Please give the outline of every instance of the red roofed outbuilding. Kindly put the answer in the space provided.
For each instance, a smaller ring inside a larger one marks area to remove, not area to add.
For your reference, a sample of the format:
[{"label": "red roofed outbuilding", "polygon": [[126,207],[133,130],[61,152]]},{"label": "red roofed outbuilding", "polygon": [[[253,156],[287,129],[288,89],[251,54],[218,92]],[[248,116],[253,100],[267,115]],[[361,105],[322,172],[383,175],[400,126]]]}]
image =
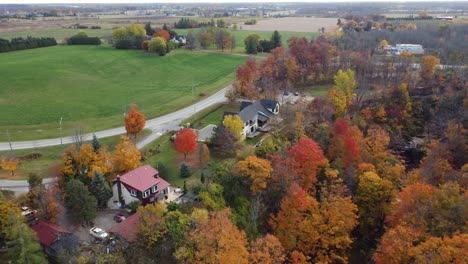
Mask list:
[{"label": "red roofed outbuilding", "polygon": [[108,203],[110,208],[115,201],[119,201],[122,206],[133,201],[140,201],[144,205],[150,203],[154,203],[166,199],[168,192],[168,188],[170,184],[159,176],[159,172],[150,165],[145,165],[128,172],[121,176],[117,176],[112,185],[113,196]]},{"label": "red roofed outbuilding", "polygon": [[51,257],[56,257],[59,252],[64,251],[71,251],[79,246],[79,242],[78,238],[71,233],[67,231],[56,225],[42,221],[39,221],[38,223],[32,226],[32,228],[36,233],[40,243],[43,247],[46,254]]}]

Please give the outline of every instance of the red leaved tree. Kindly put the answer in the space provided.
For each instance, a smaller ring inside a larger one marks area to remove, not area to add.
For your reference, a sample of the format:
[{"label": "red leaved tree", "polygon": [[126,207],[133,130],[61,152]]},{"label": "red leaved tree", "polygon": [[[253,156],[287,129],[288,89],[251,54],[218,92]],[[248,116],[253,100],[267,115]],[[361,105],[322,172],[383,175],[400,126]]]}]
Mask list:
[{"label": "red leaved tree", "polygon": [[136,134],[138,133],[144,128],[145,124],[144,114],[141,112],[137,110],[137,106],[136,104],[132,104],[128,113],[126,114],[125,119],[125,127],[128,134],[133,134],[136,139]]},{"label": "red leaved tree", "polygon": [[292,146],[288,151],[288,157],[286,161],[291,172],[297,173],[299,181],[300,186],[306,191],[310,190],[317,181],[317,174],[325,164],[325,160],[323,152],[320,148],[316,142],[308,138],[301,138],[296,145]]},{"label": "red leaved tree", "polygon": [[175,139],[175,144],[173,147],[174,150],[180,153],[184,153],[184,160],[186,160],[186,155],[195,152],[197,149],[197,136],[191,129],[187,128],[184,128],[178,132]]}]

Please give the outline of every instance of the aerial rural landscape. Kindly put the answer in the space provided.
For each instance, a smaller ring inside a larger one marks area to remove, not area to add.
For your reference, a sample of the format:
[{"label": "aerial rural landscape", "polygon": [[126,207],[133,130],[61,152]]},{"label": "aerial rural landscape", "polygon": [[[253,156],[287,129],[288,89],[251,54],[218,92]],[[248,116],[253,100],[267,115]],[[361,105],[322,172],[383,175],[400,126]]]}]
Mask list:
[{"label": "aerial rural landscape", "polygon": [[0,2],[0,263],[146,264],[155,263],[265,263],[269,264],[298,263],[465,263],[468,258],[468,117],[468,4],[463,1],[435,2],[293,2],[167,1],[156,2],[142,1],[50,1],[31,4],[13,1]]}]

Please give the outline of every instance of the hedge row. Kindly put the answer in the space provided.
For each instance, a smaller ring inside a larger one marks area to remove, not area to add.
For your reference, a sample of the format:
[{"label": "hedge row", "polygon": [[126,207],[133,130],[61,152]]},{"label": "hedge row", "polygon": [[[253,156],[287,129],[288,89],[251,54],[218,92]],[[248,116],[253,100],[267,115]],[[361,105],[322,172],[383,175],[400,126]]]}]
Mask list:
[{"label": "hedge row", "polygon": [[85,37],[73,36],[68,39],[67,42],[68,45],[101,45],[101,41],[99,37]]},{"label": "hedge row", "polygon": [[2,39],[0,39],[0,52],[7,52],[21,50],[45,47],[58,45],[55,39],[51,37],[46,37],[36,38],[28,36],[29,37],[24,38],[22,37],[14,38],[10,40]]}]

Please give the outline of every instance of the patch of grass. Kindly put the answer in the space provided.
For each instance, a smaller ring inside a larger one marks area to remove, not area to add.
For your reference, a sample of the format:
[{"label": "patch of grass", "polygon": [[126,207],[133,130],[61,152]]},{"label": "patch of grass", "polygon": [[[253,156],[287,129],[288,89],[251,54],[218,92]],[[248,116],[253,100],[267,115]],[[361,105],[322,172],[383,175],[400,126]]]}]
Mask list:
[{"label": "patch of grass", "polygon": [[192,81],[197,82],[196,93],[211,94],[229,84],[234,79],[234,69],[244,61],[244,57],[218,54],[188,52],[184,50],[176,50],[164,57],[156,56],[133,50],[118,50],[101,46],[55,46],[0,54],[0,110],[2,117],[0,121],[0,141],[7,141],[6,129],[9,129],[12,141],[59,137],[59,121],[63,116],[63,136],[72,135],[75,126],[79,124],[86,133],[124,125],[123,116],[131,103],[136,103],[147,119],[168,113],[192,103]]},{"label": "patch of grass", "polygon": [[178,155],[183,155],[178,153],[172,149],[172,143],[170,139],[171,133],[164,135],[151,143],[146,147],[142,150],[144,151],[150,148],[156,148],[159,144],[161,152],[154,155],[145,159],[144,164],[149,164],[158,170],[157,164],[160,163],[164,165],[167,175],[163,175],[163,178],[167,181],[173,186],[183,186],[184,179],[180,177],[180,168],[177,162]]},{"label": "patch of grass", "polygon": [[327,96],[328,92],[328,91],[333,85],[331,84],[329,85],[316,85],[304,88],[304,92],[312,96],[317,97],[323,97]]}]

